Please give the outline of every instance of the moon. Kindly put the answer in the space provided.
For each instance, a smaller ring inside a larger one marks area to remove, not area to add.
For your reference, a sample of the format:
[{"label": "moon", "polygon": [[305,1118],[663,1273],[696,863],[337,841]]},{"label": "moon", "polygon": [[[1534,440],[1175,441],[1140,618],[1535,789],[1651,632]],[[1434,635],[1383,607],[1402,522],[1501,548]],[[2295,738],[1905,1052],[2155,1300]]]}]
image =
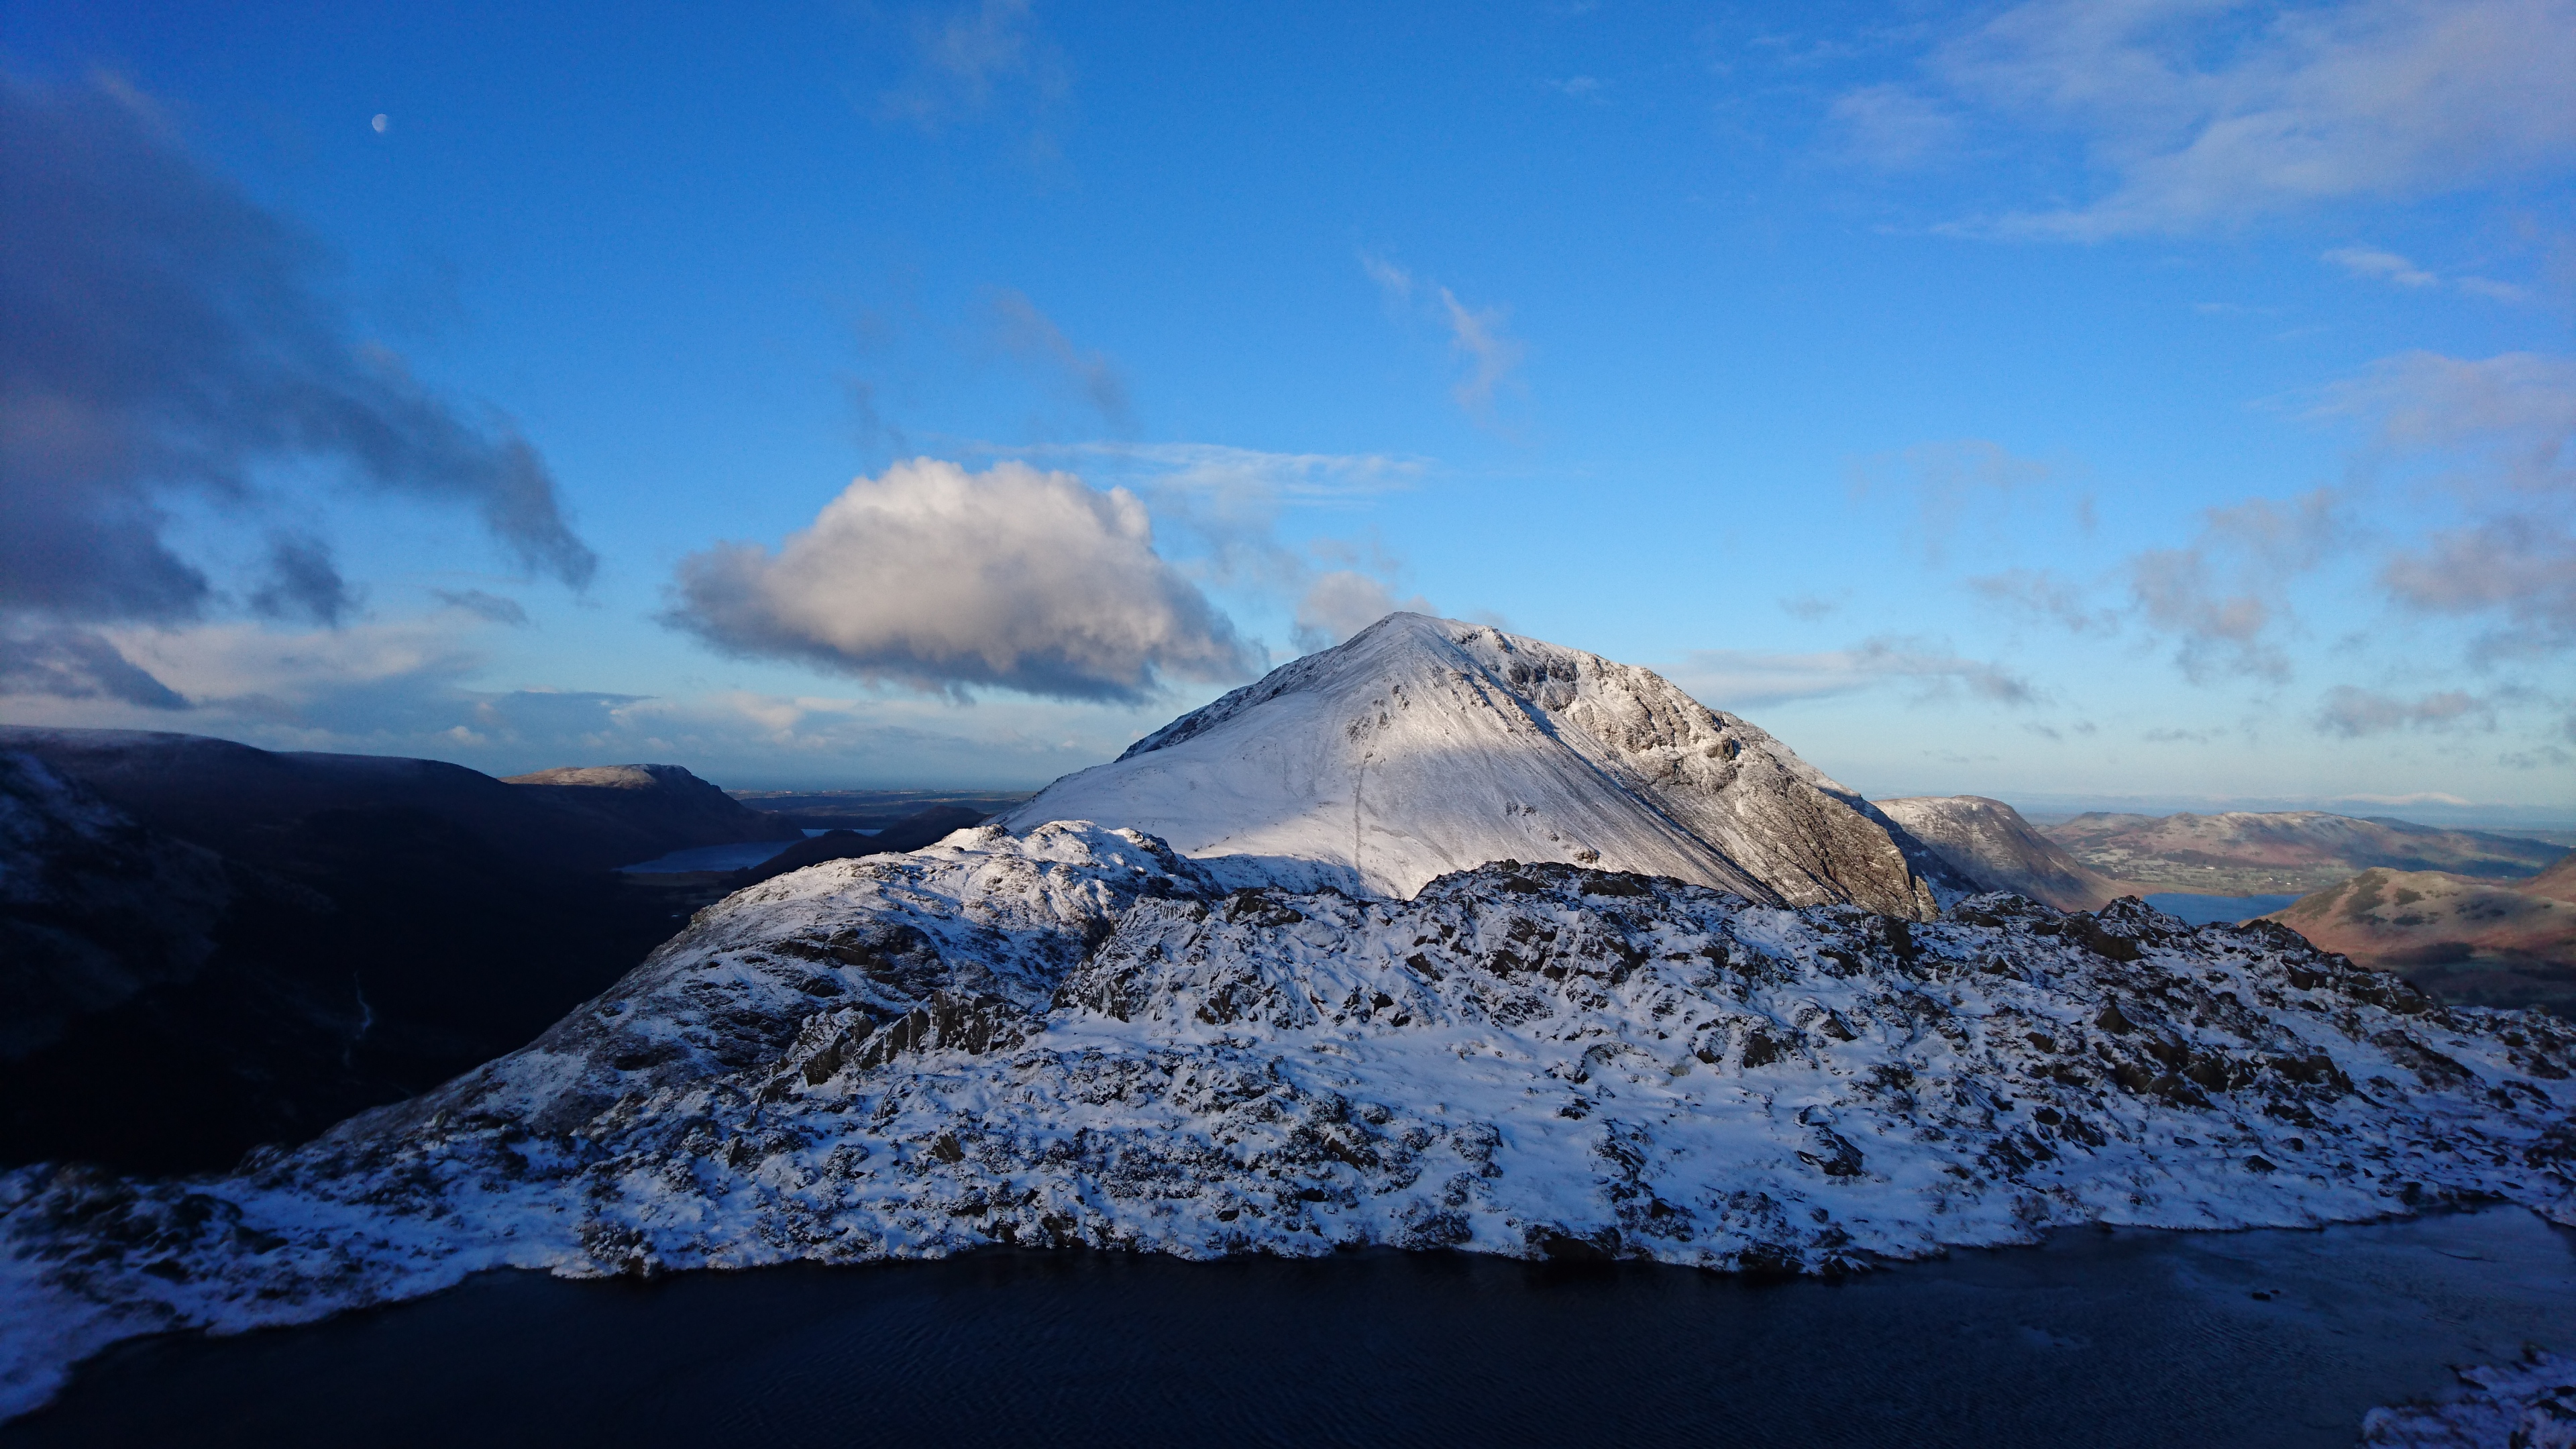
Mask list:
[{"label": "moon", "polygon": [[370,123],[373,130],[380,135],[388,132],[390,121],[388,114],[379,113],[374,116]]}]

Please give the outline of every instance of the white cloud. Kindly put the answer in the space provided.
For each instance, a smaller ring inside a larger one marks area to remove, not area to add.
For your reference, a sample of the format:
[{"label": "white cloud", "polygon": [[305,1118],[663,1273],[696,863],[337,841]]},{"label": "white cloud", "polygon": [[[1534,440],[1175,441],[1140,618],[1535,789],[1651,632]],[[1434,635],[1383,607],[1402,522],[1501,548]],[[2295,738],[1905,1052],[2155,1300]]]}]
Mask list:
[{"label": "white cloud", "polygon": [[733,654],[794,660],[858,678],[958,696],[978,685],[1067,699],[1137,701],[1153,695],[1165,675],[1208,681],[1240,677],[1254,661],[1228,620],[1155,549],[1146,506],[1126,488],[1094,491],[1072,475],[1004,461],[979,474],[945,461],[921,457],[854,483],[775,553],[753,544],[723,544],[681,560],[668,621]]},{"label": "white cloud", "polygon": [[[1964,230],[2078,240],[2225,227],[2267,214],[2350,198],[2393,199],[2448,193],[2530,175],[2562,175],[2576,156],[2576,0],[2366,0],[2253,13],[2222,0],[2031,0],[1935,47],[1924,66],[1929,91],[1974,109],[1996,127],[2051,130],[2077,138],[2104,185],[2094,200],[2056,209],[2022,211]],[[1881,87],[1846,95],[1850,108],[1897,110]]]},{"label": "white cloud", "polygon": [[2353,275],[2384,280],[2400,286],[2415,288],[2437,286],[2441,279],[2400,254],[2372,248],[2356,246],[2328,250],[2321,258],[2340,266]]},{"label": "white cloud", "polygon": [[[2365,246],[2334,248],[2322,254],[2322,259],[2341,267],[2353,276],[2383,281],[2412,290],[2445,286],[2445,279],[2400,254]],[[2526,288],[2477,276],[2460,276],[2447,283],[2456,290],[2495,301],[2519,303],[2530,299]]]}]

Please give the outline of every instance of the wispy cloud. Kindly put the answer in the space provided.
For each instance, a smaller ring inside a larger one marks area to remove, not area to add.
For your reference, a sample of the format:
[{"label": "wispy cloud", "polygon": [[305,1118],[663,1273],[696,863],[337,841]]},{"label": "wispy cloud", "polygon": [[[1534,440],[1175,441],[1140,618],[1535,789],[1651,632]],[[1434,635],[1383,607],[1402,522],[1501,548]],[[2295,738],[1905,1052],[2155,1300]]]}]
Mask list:
[{"label": "wispy cloud", "polygon": [[[2325,251],[2321,259],[2338,266],[2354,277],[2383,281],[2403,288],[2420,289],[2444,287],[2445,279],[2402,255],[2368,246],[2349,246]],[[2458,290],[2495,301],[2519,302],[2530,299],[2527,289],[2479,276],[2462,276],[2447,283]]]},{"label": "wispy cloud", "polygon": [[1465,367],[1452,389],[1452,397],[1473,420],[1489,426],[1495,422],[1499,395],[1519,386],[1515,373],[1528,355],[1527,345],[1508,333],[1509,310],[1499,306],[1473,306],[1461,301],[1451,288],[1428,280],[1377,254],[1362,251],[1358,258],[1364,274],[1377,286],[1390,305],[1400,312],[1412,312],[1418,298],[1427,302],[1430,314],[1448,334],[1452,353]]},{"label": "wispy cloud", "polygon": [[2124,569],[2134,609],[2145,627],[2176,640],[2175,661],[2189,679],[2203,683],[2224,673],[2277,681],[2289,677],[2289,661],[2270,633],[2289,613],[2287,586],[2291,579],[2314,568],[2351,527],[2339,496],[2322,488],[2289,500],[2251,499],[2236,505],[2205,510],[2197,534],[2183,547],[2145,549],[2129,557]]},{"label": "wispy cloud", "polygon": [[2371,428],[2373,455],[2389,467],[2429,466],[2428,489],[2451,502],[2452,522],[2420,527],[2413,540],[2384,557],[2379,578],[2395,602],[2417,612],[2493,621],[2477,652],[2487,658],[2560,652],[2576,646],[2576,358],[2513,352],[2476,361],[2414,351],[2382,360],[2359,376],[2328,390],[2315,415],[2350,417]]},{"label": "wispy cloud", "polygon": [[2053,622],[2076,634],[2113,633],[2120,627],[2117,611],[2092,604],[2088,590],[2053,570],[2020,568],[1967,579],[1967,587],[1979,597],[2019,613]]},{"label": "wispy cloud", "polygon": [[[2026,516],[2032,499],[2045,492],[2066,490],[2072,470],[2064,465],[2017,455],[1996,442],[1982,439],[1960,439],[1924,443],[1858,460],[1847,465],[1847,479],[1854,498],[1869,498],[1888,491],[1912,499],[1917,521],[1912,540],[1933,562],[1942,562],[1963,521],[1987,509]],[[2076,522],[2089,528],[2092,509],[2088,495],[2071,494]]]},{"label": "wispy cloud", "polygon": [[2576,154],[2576,0],[2366,0],[2253,15],[2209,0],[2036,0],[2008,8],[1933,46],[1917,85],[1851,90],[1836,105],[1847,134],[1885,133],[1881,157],[1938,154],[1912,138],[1951,106],[1970,113],[1997,136],[2014,130],[2076,139],[2100,182],[2093,199],[2051,208],[2012,210],[1956,229],[1996,235],[2077,240],[2225,228],[2274,213],[2348,199],[2394,199],[2459,191],[2527,175],[2564,175]]},{"label": "wispy cloud", "polygon": [[2009,707],[2038,704],[2041,692],[2026,679],[1999,663],[1960,656],[1942,641],[1918,637],[1878,636],[1841,650],[1797,654],[1726,649],[1693,651],[1664,673],[1695,696],[1717,708],[1739,710],[1792,701],[1848,694],[1892,684],[1913,685],[1915,702],[1926,703],[1961,694]]},{"label": "wispy cloud", "polygon": [[993,294],[990,303],[995,342],[1004,352],[1034,367],[1093,410],[1114,429],[1131,429],[1135,419],[1124,375],[1104,352],[1079,349],[1060,327],[1022,293],[1003,288]]},{"label": "wispy cloud", "polygon": [[2402,255],[2374,248],[2355,246],[2332,249],[2324,253],[2322,259],[2338,266],[2355,276],[2384,280],[2402,287],[2417,288],[2437,286],[2441,279]]},{"label": "wispy cloud", "polygon": [[1069,72],[1061,53],[1040,34],[1028,0],[977,0],[960,8],[922,12],[913,21],[915,69],[903,82],[881,94],[879,103],[886,116],[910,122],[927,131],[989,113],[1007,97],[1040,111],[1062,100],[1070,89]]},{"label": "wispy cloud", "polygon": [[2314,720],[2321,732],[2352,739],[2399,730],[2446,731],[2475,726],[2494,727],[2496,712],[2494,703],[2462,691],[2442,691],[2404,699],[2351,686],[2339,686],[2328,692]]},{"label": "wispy cloud", "polygon": [[1452,389],[1452,395],[1469,415],[1485,422],[1492,418],[1497,391],[1526,357],[1526,346],[1506,333],[1507,312],[1500,307],[1472,308],[1462,304],[1448,287],[1438,288],[1439,301],[1452,336],[1453,351],[1467,362],[1467,373]]}]

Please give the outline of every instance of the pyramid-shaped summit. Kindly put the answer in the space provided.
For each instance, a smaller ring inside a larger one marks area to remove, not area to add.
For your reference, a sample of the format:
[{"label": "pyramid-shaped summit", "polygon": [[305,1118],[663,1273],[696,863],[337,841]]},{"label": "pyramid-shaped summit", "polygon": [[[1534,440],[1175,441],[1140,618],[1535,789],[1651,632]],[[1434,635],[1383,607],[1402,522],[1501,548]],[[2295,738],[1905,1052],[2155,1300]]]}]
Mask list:
[{"label": "pyramid-shaped summit", "polygon": [[1408,898],[1437,876],[1498,860],[1557,861],[1678,878],[1786,906],[1847,902],[1883,913],[1927,920],[1938,911],[1933,893],[1878,812],[1755,726],[1703,705],[1652,671],[1471,623],[1396,612],[1339,646],[1293,661],[1142,739],[1117,761],[1063,777],[1002,821],[1017,833],[1054,820],[1087,820],[1157,835],[1227,880]]}]

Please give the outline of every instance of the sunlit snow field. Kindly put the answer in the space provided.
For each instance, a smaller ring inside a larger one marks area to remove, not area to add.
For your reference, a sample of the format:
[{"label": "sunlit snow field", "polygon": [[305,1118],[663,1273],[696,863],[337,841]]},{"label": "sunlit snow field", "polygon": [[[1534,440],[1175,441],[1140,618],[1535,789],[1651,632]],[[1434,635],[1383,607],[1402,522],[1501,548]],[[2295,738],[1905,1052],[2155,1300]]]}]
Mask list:
[{"label": "sunlit snow field", "polygon": [[2077,1228],[2038,1248],[1973,1251],[1835,1282],[1755,1280],[1664,1266],[1565,1267],[1450,1254],[1354,1253],[1322,1260],[1189,1263],[1152,1255],[988,1253],[928,1264],[688,1273],[649,1283],[561,1281],[530,1273],[487,1274],[427,1301],[227,1340],[187,1335],[127,1344],[83,1368],[57,1405],[0,1429],[0,1447],[127,1444],[1014,1443],[1081,1444],[2350,1445],[2367,1408],[2451,1388],[2447,1363],[2509,1361],[2527,1344],[2576,1349],[2576,1234],[2511,1208],[2311,1232],[2175,1233]]}]

